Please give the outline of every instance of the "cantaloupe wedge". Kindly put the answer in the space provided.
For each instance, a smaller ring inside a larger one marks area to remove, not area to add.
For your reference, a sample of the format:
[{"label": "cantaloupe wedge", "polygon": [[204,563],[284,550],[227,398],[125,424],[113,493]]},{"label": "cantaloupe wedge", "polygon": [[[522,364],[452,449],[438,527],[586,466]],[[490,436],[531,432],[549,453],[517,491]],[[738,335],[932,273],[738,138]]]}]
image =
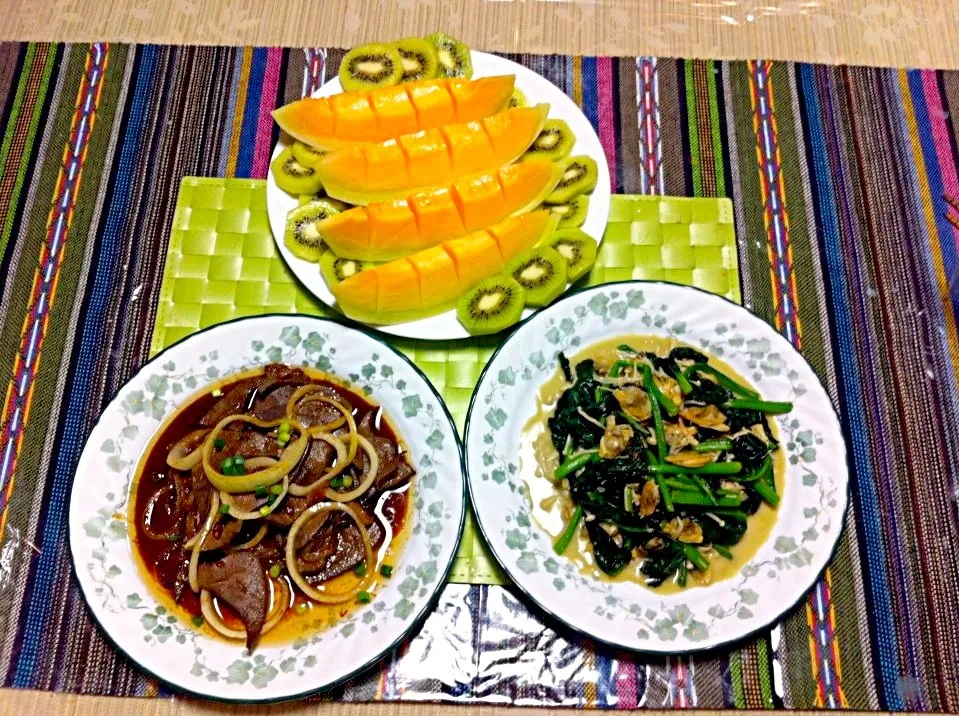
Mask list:
[{"label": "cantaloupe wedge", "polygon": [[426,80],[370,90],[344,93],[322,98],[307,98],[290,103],[273,111],[273,117],[281,129],[300,141],[316,148],[331,151],[354,143],[372,143],[453,123],[477,120],[495,114],[505,108],[513,92],[515,76],[505,75],[470,80],[463,78]]},{"label": "cantaloupe wedge", "polygon": [[326,155],[316,167],[326,193],[331,197],[359,205],[405,197],[412,192],[428,187],[447,184],[468,175],[491,172],[503,165],[511,163],[526,150],[539,133],[545,121],[548,105],[542,104],[535,107],[514,108],[483,119],[400,136],[381,143],[351,146]]},{"label": "cantaloupe wedge", "polygon": [[357,207],[328,218],[317,224],[316,229],[331,249],[340,257],[376,261],[391,260],[488,227],[510,216],[527,212],[540,205],[562,177],[562,166],[544,159],[529,159],[499,169],[494,172],[461,179],[449,185],[417,192],[403,199],[369,204],[365,207]]},{"label": "cantaloupe wedge", "polygon": [[555,230],[557,219],[548,211],[536,211],[504,220],[494,226],[387,263],[365,270],[330,287],[342,311],[353,319],[369,323],[385,324],[403,322],[436,314],[451,308],[459,297],[482,280],[500,272],[512,258]]}]

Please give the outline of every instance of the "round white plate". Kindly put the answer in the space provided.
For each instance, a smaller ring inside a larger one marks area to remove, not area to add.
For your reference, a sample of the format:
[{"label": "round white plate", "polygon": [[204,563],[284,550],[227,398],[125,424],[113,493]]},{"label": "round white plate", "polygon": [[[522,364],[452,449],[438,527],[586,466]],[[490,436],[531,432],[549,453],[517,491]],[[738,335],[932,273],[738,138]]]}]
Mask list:
[{"label": "round white plate", "polygon": [[[587,217],[582,229],[599,243],[605,230],[609,210],[610,190],[609,168],[597,134],[582,112],[564,92],[540,75],[512,61],[487,53],[471,51],[475,77],[512,74],[516,76],[515,86],[523,92],[531,105],[544,102],[550,104],[549,117],[566,121],[577,138],[572,154],[589,156],[596,160],[599,174],[596,187],[590,198]],[[298,199],[278,188],[271,171],[267,179],[267,205],[270,224],[278,249],[289,267],[304,286],[321,301],[333,308],[335,300],[320,272],[318,265],[296,257],[286,248],[283,238],[288,211],[298,207]],[[403,337],[439,340],[464,338],[470,336],[456,318],[454,309],[442,314],[401,324],[374,326],[377,330]],[[335,78],[321,87],[313,96],[319,97],[329,96],[341,92],[341,83]],[[288,144],[288,137],[282,133],[273,154],[274,159]],[[532,314],[532,309],[527,309],[523,316]]]},{"label": "round white plate", "polygon": [[[472,399],[466,430],[465,447],[469,489],[475,514],[492,551],[517,586],[542,608],[570,626],[608,644],[641,651],[671,653],[705,649],[741,638],[775,621],[810,589],[829,559],[840,533],[847,499],[848,471],[842,430],[831,402],[811,367],[789,343],[761,319],[729,301],[702,291],[672,284],[636,281],[605,285],[576,293],[541,311],[514,332],[487,364]],[[704,587],[692,587],[677,594],[662,595],[630,582],[607,583],[584,575],[566,558],[553,554],[550,536],[530,518],[531,505],[517,460],[520,430],[536,411],[537,390],[557,369],[557,352],[572,354],[599,341],[624,334],[646,334],[677,338],[720,358],[752,382],[766,400],[793,400],[794,411],[777,419],[787,460],[786,485],[770,537],[735,577]]]},{"label": "round white plate", "polygon": [[[465,491],[460,446],[452,420],[435,389],[409,360],[377,339],[334,321],[305,317],[275,315],[236,320],[190,336],[153,358],[120,390],[103,413],[86,444],[77,468],[70,504],[69,535],[76,574],[94,616],[119,649],[142,668],[178,689],[221,700],[262,701],[294,698],[334,686],[378,660],[411,631],[432,606],[450,568],[462,532],[465,509]],[[208,636],[158,604],[133,558],[126,519],[131,480],[144,449],[165,417],[177,406],[217,378],[272,362],[311,366],[344,379],[379,403],[409,447],[416,473],[410,516],[414,528],[390,579],[385,581],[371,602],[331,628],[281,646],[259,646],[251,658],[244,646]]]}]

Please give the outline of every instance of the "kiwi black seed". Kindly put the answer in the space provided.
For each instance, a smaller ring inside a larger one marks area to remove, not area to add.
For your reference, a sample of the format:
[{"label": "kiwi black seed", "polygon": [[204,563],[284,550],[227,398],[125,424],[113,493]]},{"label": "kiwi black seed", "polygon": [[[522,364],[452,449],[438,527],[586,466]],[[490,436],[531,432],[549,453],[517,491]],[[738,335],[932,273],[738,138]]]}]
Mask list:
[{"label": "kiwi black seed", "polygon": [[527,98],[523,92],[516,87],[508,103],[508,108],[525,107],[529,105]]},{"label": "kiwi black seed", "polygon": [[597,162],[589,156],[574,156],[565,160],[563,174],[555,189],[546,197],[545,202],[551,204],[564,204],[569,202],[573,197],[591,192],[595,188],[598,176]]},{"label": "kiwi black seed", "polygon": [[580,229],[576,228],[556,230],[548,241],[549,245],[566,260],[568,278],[569,282],[575,282],[589,271],[595,261],[597,254],[597,245],[595,240]]},{"label": "kiwi black seed", "polygon": [[466,45],[449,35],[442,33],[435,33],[424,38],[433,44],[437,52],[439,63],[438,76],[451,78],[456,77],[463,77],[468,78],[472,77],[473,71],[470,50]]},{"label": "kiwi black seed", "polygon": [[322,182],[315,168],[299,163],[293,153],[292,147],[286,147],[271,163],[271,171],[278,186],[285,191],[291,194],[310,194],[318,192],[322,187]]},{"label": "kiwi black seed", "polygon": [[567,282],[567,262],[564,257],[548,246],[540,246],[521,253],[507,267],[506,272],[524,288],[527,306],[546,306],[564,292]]},{"label": "kiwi black seed", "polygon": [[398,84],[403,74],[403,66],[402,59],[397,49],[391,45],[379,43],[370,43],[358,46],[346,54],[341,63],[338,76],[345,92],[348,92]]},{"label": "kiwi black seed", "polygon": [[298,257],[308,261],[315,262],[319,261],[324,246],[319,225],[323,220],[335,214],[340,213],[340,209],[328,200],[319,199],[297,208],[289,212],[284,235],[284,243],[291,252]]},{"label": "kiwi black seed", "polygon": [[508,275],[500,275],[482,281],[463,295],[457,305],[457,317],[471,335],[482,335],[496,333],[516,323],[521,317],[526,299],[524,289]]},{"label": "kiwi black seed", "polygon": [[427,40],[415,37],[411,37],[399,41],[393,44],[401,56],[403,71],[401,82],[408,82],[429,79],[436,77],[439,70],[439,60],[436,48]]},{"label": "kiwi black seed", "polygon": [[321,255],[319,260],[321,271],[328,285],[331,286],[345,280],[358,273],[372,266],[372,263],[357,260],[338,257],[331,251],[326,251]]},{"label": "kiwi black seed", "polygon": [[565,121],[557,119],[548,119],[537,137],[524,155],[530,157],[546,158],[552,161],[558,161],[569,156],[576,141],[575,136]]},{"label": "kiwi black seed", "polygon": [[316,167],[321,159],[327,152],[314,148],[302,142],[296,141],[291,146],[293,155],[297,162],[302,165],[309,167]]},{"label": "kiwi black seed", "polygon": [[585,195],[580,195],[575,197],[567,203],[550,205],[544,203],[541,208],[550,210],[559,217],[558,229],[581,227],[585,221],[588,210],[588,197]]}]

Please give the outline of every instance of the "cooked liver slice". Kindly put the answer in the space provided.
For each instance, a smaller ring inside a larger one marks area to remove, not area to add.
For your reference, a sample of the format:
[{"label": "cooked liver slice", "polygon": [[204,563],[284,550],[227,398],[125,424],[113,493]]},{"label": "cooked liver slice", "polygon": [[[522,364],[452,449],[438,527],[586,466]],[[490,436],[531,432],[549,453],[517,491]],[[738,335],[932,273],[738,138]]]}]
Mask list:
[{"label": "cooked liver slice", "polygon": [[247,632],[247,650],[252,650],[263,628],[268,610],[268,596],[269,590],[266,573],[257,557],[249,551],[240,551],[229,554],[219,561],[198,565],[198,583],[201,588],[209,590],[229,604],[236,612],[244,624]]}]

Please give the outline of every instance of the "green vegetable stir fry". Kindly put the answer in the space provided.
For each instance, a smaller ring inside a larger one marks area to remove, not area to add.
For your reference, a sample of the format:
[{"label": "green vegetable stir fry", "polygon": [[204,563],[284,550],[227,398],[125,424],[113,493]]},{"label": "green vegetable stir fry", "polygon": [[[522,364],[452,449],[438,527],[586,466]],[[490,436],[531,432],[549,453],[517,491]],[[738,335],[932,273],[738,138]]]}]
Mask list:
[{"label": "green vegetable stir fry", "polygon": [[780,499],[774,482],[773,455],[779,448],[767,416],[791,411],[791,403],[763,401],[757,393],[709,364],[708,357],[691,347],[676,347],[665,357],[620,345],[617,359],[605,373],[593,360],[584,360],[573,367],[564,355],[558,356],[568,387],[564,390],[548,423],[551,440],[562,459],[553,479],[574,505],[571,514],[553,549],[562,554],[584,524],[598,568],[614,576],[635,560],[642,560],[640,570],[648,586],[657,586],[672,577],[684,587],[691,573],[704,578],[714,557],[732,558],[728,548],[741,540],[747,528],[747,519],[764,502],[776,508]]}]

